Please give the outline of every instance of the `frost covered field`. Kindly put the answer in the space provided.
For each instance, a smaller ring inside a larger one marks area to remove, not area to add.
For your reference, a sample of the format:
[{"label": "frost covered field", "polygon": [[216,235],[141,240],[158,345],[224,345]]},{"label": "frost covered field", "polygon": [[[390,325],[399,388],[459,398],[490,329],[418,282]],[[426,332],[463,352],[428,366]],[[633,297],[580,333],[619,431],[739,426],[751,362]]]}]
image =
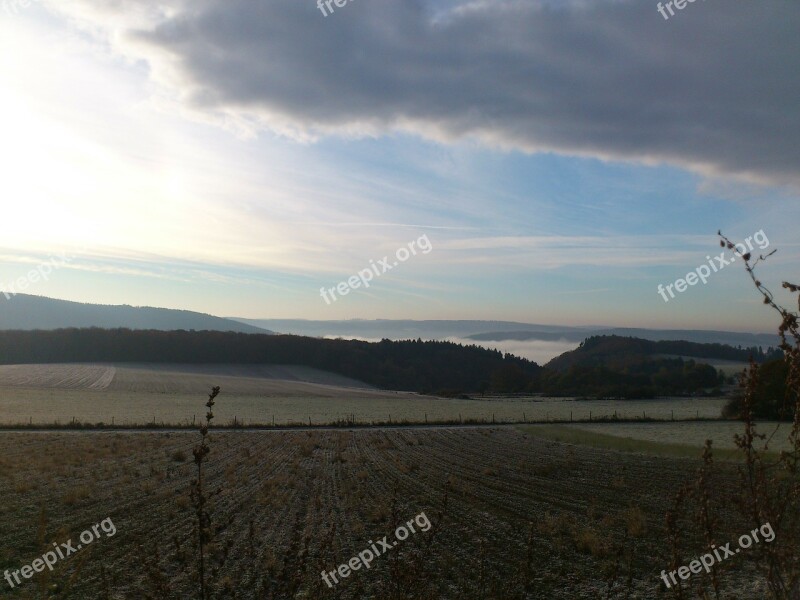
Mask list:
[{"label": "frost covered field", "polygon": [[0,424],[64,424],[75,420],[83,423],[128,424],[164,423],[185,424],[201,417],[196,401],[213,385],[221,386],[222,394],[217,410],[218,424],[232,422],[270,424],[303,423],[324,424],[353,417],[357,422],[478,420],[504,422],[563,420],[584,420],[601,417],[675,419],[719,417],[724,399],[676,399],[629,401],[584,401],[532,398],[469,400],[427,397],[411,393],[376,390],[354,380],[304,367],[217,365],[211,366],[149,365],[17,365],[0,367]]},{"label": "frost covered field", "polygon": [[[583,423],[569,426],[577,429],[626,438],[670,444],[693,446],[701,449],[707,439],[712,439],[714,448],[735,449],[734,434],[742,434],[742,423],[733,421],[713,422],[705,422],[659,423],[607,423],[597,424]],[[791,423],[760,422],[757,432],[775,436],[770,444],[770,449],[777,451],[790,449],[787,439],[791,427]]]},{"label": "frost covered field", "polygon": [[[658,573],[669,564],[663,519],[675,491],[698,465],[697,460],[642,456],[543,440],[512,427],[375,431],[241,431],[212,433],[206,473],[207,488],[223,490],[210,506],[215,532],[209,558],[215,598],[467,599],[580,598],[666,598]],[[15,589],[0,580],[2,598],[35,598],[38,589],[72,586],[69,598],[196,598],[193,512],[188,493],[195,470],[190,451],[200,438],[197,433],[66,432],[50,433],[10,432],[0,434],[0,481],[5,489],[0,518],[0,570],[31,562],[56,542],[72,539],[92,524],[111,518],[118,533],[101,539]],[[370,570],[360,569],[331,589],[319,577],[384,537],[393,540],[395,528],[423,511],[433,524],[429,532],[418,532],[375,559]],[[724,577],[738,591],[725,598],[763,598],[761,586],[744,557]],[[746,528],[734,519],[724,524],[724,540]]]}]

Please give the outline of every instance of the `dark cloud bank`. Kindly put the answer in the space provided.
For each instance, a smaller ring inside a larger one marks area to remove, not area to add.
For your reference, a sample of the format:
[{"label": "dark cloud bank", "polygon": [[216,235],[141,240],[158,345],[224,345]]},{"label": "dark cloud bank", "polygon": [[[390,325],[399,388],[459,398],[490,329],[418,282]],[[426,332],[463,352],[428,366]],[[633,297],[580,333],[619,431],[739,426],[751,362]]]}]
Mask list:
[{"label": "dark cloud bank", "polygon": [[[800,3],[793,0],[697,0],[666,22],[656,10],[656,1],[478,2],[456,8],[409,0],[354,0],[325,18],[312,0],[193,0],[171,14],[123,32],[124,37],[145,45],[151,67],[162,61],[171,66],[175,85],[195,108],[246,117],[264,127],[315,134],[411,131],[438,140],[476,139],[506,148],[671,163],[710,175],[735,175],[775,184],[800,185]],[[105,10],[124,11],[129,4],[118,0],[105,4]]]}]

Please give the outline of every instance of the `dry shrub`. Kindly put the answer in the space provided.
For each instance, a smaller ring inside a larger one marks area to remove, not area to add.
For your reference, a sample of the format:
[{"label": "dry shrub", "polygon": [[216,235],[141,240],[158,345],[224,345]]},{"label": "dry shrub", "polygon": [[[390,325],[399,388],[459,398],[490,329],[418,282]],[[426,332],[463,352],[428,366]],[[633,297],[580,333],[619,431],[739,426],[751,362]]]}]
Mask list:
[{"label": "dry shrub", "polygon": [[559,471],[559,466],[553,462],[549,462],[544,464],[538,464],[532,467],[531,471],[535,476],[540,477],[549,477]]},{"label": "dry shrub", "polygon": [[66,492],[63,497],[63,503],[68,506],[74,506],[91,495],[91,490],[86,486],[79,486],[71,489]]},{"label": "dry shrub", "polygon": [[25,479],[19,479],[14,482],[14,491],[17,493],[26,493],[33,490],[38,489],[38,484],[32,481]]},{"label": "dry shrub", "polygon": [[583,553],[590,554],[596,558],[604,558],[610,555],[610,547],[607,537],[600,533],[592,527],[576,527],[573,531],[572,537],[577,550]]},{"label": "dry shrub", "polygon": [[627,531],[629,535],[636,538],[640,538],[645,536],[648,531],[646,517],[643,511],[638,507],[630,507],[626,513],[625,518],[626,516]]}]

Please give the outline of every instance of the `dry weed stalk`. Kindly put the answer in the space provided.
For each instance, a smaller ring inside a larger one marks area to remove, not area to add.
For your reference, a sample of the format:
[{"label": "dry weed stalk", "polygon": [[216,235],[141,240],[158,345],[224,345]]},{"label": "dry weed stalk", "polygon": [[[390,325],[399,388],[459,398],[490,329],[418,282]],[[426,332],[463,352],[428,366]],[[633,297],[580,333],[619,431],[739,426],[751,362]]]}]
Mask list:
[{"label": "dry weed stalk", "polygon": [[[788,436],[789,450],[782,451],[777,457],[768,450],[778,428],[769,435],[758,432],[756,423],[755,404],[759,381],[759,367],[752,360],[739,381],[742,392],[741,418],[744,426],[743,433],[734,436],[736,447],[742,452],[743,464],[738,467],[740,486],[732,499],[748,526],[759,527],[769,522],[775,533],[774,542],[756,545],[748,552],[765,578],[771,597],[776,600],[800,600],[800,470],[800,339],[800,323],[797,313],[789,311],[776,302],[773,295],[756,276],[754,269],[776,251],[754,259],[750,253],[741,254],[745,269],[766,305],[772,307],[782,317],[778,330],[781,348],[787,366],[786,393],[779,413],[782,419],[792,418],[792,426]],[[691,497],[699,503],[696,521],[707,545],[716,543],[715,533],[721,518],[720,509],[712,506],[710,481],[714,470],[711,442],[707,441],[703,457],[704,462],[695,485],[682,488],[676,497],[675,509],[667,514],[667,526],[673,557],[672,570],[680,563],[678,517],[681,506]],[[718,576],[719,565],[711,571],[711,583],[715,597],[720,599],[721,585]],[[734,250],[736,245],[719,232],[721,247]],[[800,286],[784,281],[782,287],[792,293],[800,292]],[[683,587],[679,585],[672,589],[677,598],[684,598]],[[699,591],[708,595],[704,584]]]},{"label": "dry weed stalk", "polygon": [[208,443],[209,428],[214,417],[212,410],[220,390],[219,386],[213,387],[206,404],[207,410],[205,422],[200,426],[201,442],[193,450],[194,461],[197,468],[197,479],[193,482],[190,495],[195,510],[197,531],[198,551],[198,573],[200,589],[200,600],[208,600],[209,592],[206,580],[206,555],[207,547],[213,537],[213,533],[211,525],[211,518],[207,505],[210,499],[222,492],[221,488],[209,493],[204,491],[203,464],[206,460],[210,450]]}]

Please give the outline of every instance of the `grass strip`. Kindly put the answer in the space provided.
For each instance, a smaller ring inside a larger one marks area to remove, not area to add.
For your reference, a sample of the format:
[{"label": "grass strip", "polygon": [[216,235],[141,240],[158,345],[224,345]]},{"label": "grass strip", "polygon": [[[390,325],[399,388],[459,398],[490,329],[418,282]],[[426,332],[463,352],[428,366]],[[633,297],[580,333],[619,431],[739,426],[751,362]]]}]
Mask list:
[{"label": "grass strip", "polygon": [[[533,436],[569,444],[580,445],[623,452],[643,454],[657,456],[692,458],[700,459],[702,455],[702,448],[698,446],[668,443],[637,439],[596,432],[563,425],[521,425],[519,429]],[[744,454],[738,449],[728,449],[714,448],[714,459],[729,462],[741,462]],[[776,458],[778,453],[768,452],[763,455],[769,458]]]}]

